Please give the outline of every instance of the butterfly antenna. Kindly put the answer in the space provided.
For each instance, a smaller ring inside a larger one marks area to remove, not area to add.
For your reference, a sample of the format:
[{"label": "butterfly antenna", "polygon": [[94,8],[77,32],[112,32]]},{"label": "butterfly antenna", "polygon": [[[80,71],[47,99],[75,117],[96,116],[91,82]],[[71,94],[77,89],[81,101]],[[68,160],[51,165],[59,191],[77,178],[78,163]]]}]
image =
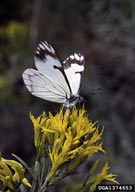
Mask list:
[{"label": "butterfly antenna", "polygon": [[101,91],[101,88],[95,88],[97,89],[92,89],[91,91],[91,95],[95,95],[96,93],[94,92]]}]

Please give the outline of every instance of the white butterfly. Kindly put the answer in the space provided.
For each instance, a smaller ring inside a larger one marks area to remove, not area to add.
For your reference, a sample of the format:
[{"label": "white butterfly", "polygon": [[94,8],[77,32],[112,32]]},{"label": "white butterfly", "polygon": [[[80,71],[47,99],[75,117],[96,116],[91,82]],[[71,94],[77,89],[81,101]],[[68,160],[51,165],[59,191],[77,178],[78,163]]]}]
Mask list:
[{"label": "white butterfly", "polygon": [[27,69],[24,71],[22,76],[25,84],[27,88],[31,93],[33,95],[49,101],[51,101],[64,104],[64,106],[69,107],[70,107],[76,104],[82,97],[79,96],[79,91],[81,80],[82,74],[84,70],[84,56],[79,53],[75,53],[69,57],[63,62],[62,63],[60,59],[56,53],[55,49],[48,43],[46,41],[42,42],[38,45],[34,59],[37,70],[31,68]]}]

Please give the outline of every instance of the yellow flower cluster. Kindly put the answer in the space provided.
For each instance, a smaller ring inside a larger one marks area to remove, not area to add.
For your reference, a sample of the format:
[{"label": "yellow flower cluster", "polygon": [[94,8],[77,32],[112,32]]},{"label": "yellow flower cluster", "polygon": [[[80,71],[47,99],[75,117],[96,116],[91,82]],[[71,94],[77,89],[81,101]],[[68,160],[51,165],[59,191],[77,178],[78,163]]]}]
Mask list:
[{"label": "yellow flower cluster", "polygon": [[61,168],[63,166],[66,164],[65,172],[69,173],[73,171],[76,167],[85,161],[87,157],[91,155],[100,151],[104,152],[101,141],[101,136],[103,131],[99,132],[98,128],[95,123],[91,122],[87,117],[84,108],[78,110],[75,106],[72,110],[68,109],[64,110],[63,108],[55,115],[43,113],[42,115],[37,118],[30,114],[30,117],[33,123],[34,127],[34,141],[37,151],[40,156],[47,155],[50,159],[51,163],[51,167],[48,176],[49,179],[53,177]]},{"label": "yellow flower cluster", "polygon": [[[34,173],[33,171],[32,175],[34,179],[31,186],[28,180],[24,176],[24,168],[22,164],[29,170],[29,167],[26,166],[20,158],[17,158],[21,163],[13,160],[7,160],[0,156],[0,180],[3,185],[3,190],[9,191],[14,191],[19,188],[23,191],[21,187],[27,186],[31,187],[31,191],[37,191],[38,188],[40,192],[41,191],[47,191],[48,187],[55,184],[60,180],[66,176],[72,174],[78,166],[84,162],[88,157],[98,152],[104,152],[102,145],[101,138],[103,130],[99,131],[96,121],[95,123],[88,119],[84,108],[78,110],[75,106],[74,108],[70,109],[66,109],[62,108],[58,114],[54,115],[50,112],[48,115],[44,112],[43,114],[36,118],[30,113],[30,117],[33,123],[34,127],[34,142],[37,152],[37,159],[35,162]],[[109,167],[108,163],[105,163],[101,171],[97,171],[99,162],[97,159],[91,168],[87,177],[80,187],[78,188],[80,192],[84,192],[89,186],[89,191],[93,192],[98,184],[105,180],[118,184],[115,174],[108,173]]]},{"label": "yellow flower cluster", "polygon": [[24,177],[24,173],[25,171],[22,165],[16,161],[14,160],[9,160],[2,157],[0,157],[0,180],[3,184],[3,187],[9,189],[9,191],[14,189],[21,184],[24,184],[26,186],[31,187],[31,186],[28,180]]}]

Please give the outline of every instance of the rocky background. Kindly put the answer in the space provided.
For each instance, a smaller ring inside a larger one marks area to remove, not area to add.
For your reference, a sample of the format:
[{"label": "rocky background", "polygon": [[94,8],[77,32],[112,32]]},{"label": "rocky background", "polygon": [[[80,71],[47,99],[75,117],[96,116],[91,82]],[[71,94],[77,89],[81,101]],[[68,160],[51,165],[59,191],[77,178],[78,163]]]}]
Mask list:
[{"label": "rocky background", "polygon": [[[90,118],[94,121],[98,120],[101,127],[104,127],[103,146],[107,153],[102,159],[109,161],[112,171],[118,175],[118,179],[121,184],[135,184],[135,143],[134,139],[135,129],[135,0],[78,0],[45,0],[29,0],[31,1],[14,0],[6,1],[4,0],[0,2],[0,146],[3,156],[11,158],[11,153],[15,153],[29,163],[31,162],[34,156],[35,152],[33,144],[33,128],[29,118],[29,110],[35,115],[39,115],[44,111],[51,111],[55,113],[59,110],[60,105],[37,98],[31,95],[26,89],[22,80],[22,74],[25,69],[30,67],[34,67],[33,58],[37,44],[43,40],[48,41],[54,45],[62,59],[63,60],[71,54],[75,52],[81,52],[85,57],[86,61],[81,93],[87,100],[86,108]],[[84,169],[84,173],[90,165],[90,159]],[[94,90],[99,88],[101,90]]]}]

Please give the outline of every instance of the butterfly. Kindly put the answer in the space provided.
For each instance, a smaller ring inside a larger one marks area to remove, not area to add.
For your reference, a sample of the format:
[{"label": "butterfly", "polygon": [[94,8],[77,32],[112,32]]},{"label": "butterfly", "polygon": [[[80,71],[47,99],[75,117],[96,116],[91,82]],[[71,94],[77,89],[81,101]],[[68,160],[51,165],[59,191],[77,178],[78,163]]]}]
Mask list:
[{"label": "butterfly", "polygon": [[85,60],[83,55],[79,53],[75,53],[71,55],[63,62],[61,60],[52,45],[45,41],[43,41],[38,45],[34,58],[35,65],[37,69],[28,68],[23,72],[22,76],[25,84],[30,93],[35,96],[46,100],[63,104],[66,107],[71,107],[73,106],[78,102],[82,101],[82,97],[79,94],[79,92],[82,76],[84,69]]}]

